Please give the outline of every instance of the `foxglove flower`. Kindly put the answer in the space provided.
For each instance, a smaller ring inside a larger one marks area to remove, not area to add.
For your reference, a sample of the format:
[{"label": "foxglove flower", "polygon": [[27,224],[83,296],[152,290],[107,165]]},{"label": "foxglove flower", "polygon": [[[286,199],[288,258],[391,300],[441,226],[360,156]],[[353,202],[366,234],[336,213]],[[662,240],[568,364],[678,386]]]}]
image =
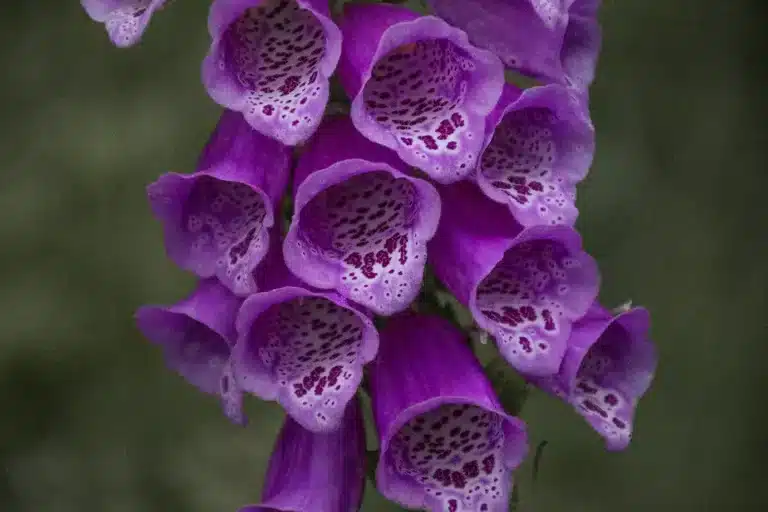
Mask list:
[{"label": "foxglove flower", "polygon": [[594,131],[588,112],[580,98],[564,87],[555,84],[521,91],[512,85],[506,85],[501,100],[488,119],[486,146],[477,169],[477,182],[488,197],[496,202],[507,204],[518,222],[525,226],[542,225],[573,224],[578,214],[575,204],[576,184],[585,177],[591,164],[594,150]]},{"label": "foxglove flower", "polygon": [[568,226],[539,226],[523,229],[514,222],[504,206],[487,200],[472,184],[464,183],[440,189],[443,202],[452,206],[444,210],[439,229],[429,248],[430,260],[437,276],[462,304],[468,306],[476,323],[494,337],[504,358],[519,371],[531,375],[548,375],[556,373],[564,355],[572,322],[585,314],[596,297],[599,286],[599,275],[595,261],[582,249],[579,234]]},{"label": "foxglove flower", "polygon": [[497,54],[507,66],[546,81],[552,81],[585,90],[593,80],[600,46],[601,35],[597,16],[600,0],[428,0],[436,13],[450,23],[466,31],[473,43]]},{"label": "foxglove flower", "polygon": [[341,36],[338,28],[329,17],[328,0],[215,0],[210,8],[209,27],[212,43],[202,67],[203,82],[213,100],[227,108],[242,112],[247,120],[255,129],[288,145],[295,145],[303,141],[313,133],[322,118],[329,95],[329,79],[335,70],[341,50]]},{"label": "foxglove flower", "polygon": [[513,471],[525,456],[527,445],[524,423],[504,412],[482,370],[460,332],[442,318],[408,313],[391,318],[383,331],[380,354],[371,367],[371,394],[376,425],[380,438],[380,455],[376,475],[378,490],[387,498],[409,508],[437,511],[473,511],[502,512],[508,510]]},{"label": "foxglove flower", "polygon": [[200,158],[197,172],[191,175],[167,173],[148,187],[149,200],[156,217],[163,222],[167,254],[176,264],[202,278],[215,277],[236,294],[245,295],[257,291],[253,271],[267,252],[269,241],[268,231],[275,222],[275,209],[285,189],[290,169],[290,150],[281,144],[254,131],[236,111],[225,111]]},{"label": "foxglove flower", "polygon": [[483,141],[485,128],[484,121],[498,100],[504,81],[502,64],[494,55],[471,45],[463,31],[453,28],[440,19],[432,16],[421,17],[405,8],[386,4],[347,5],[340,25],[345,39],[339,70],[339,78],[351,100],[351,116],[357,129],[368,139],[394,150],[407,163],[421,169],[437,181],[444,183],[454,182],[466,177],[474,170]]},{"label": "foxglove flower", "polygon": [[335,293],[314,291],[307,288],[287,270],[280,258],[280,251],[275,249],[258,270],[260,285],[269,290],[251,295],[244,303],[237,318],[237,342],[233,352],[233,358],[238,387],[263,399],[278,401],[292,418],[307,429],[316,432],[326,432],[338,428],[346,406],[353,398],[362,379],[363,365],[371,361],[377,354],[379,342],[378,334],[370,318],[362,311]]},{"label": "foxglove flower", "polygon": [[644,308],[633,308],[615,316],[601,307],[595,305],[584,318],[575,323],[568,344],[568,348],[559,372],[554,376],[531,380],[538,386],[570,403],[605,440],[608,449],[619,450],[626,448],[631,438],[633,417],[638,401],[650,386],[657,363],[655,347],[648,338],[649,314]]},{"label": "foxglove flower", "polygon": [[241,423],[245,421],[242,411],[242,395],[235,385],[230,357],[232,347],[236,339],[235,320],[242,301],[214,279],[200,280],[193,293],[179,303],[169,306],[144,306],[138,309],[136,316],[137,325],[145,337],[163,348],[168,365],[201,391],[220,397],[226,414],[233,422]]},{"label": "foxglove flower", "polygon": [[81,0],[81,4],[91,18],[95,21],[104,24],[111,41],[118,47],[128,47],[138,43],[154,12],[162,7],[168,0]]},{"label": "foxglove flower", "polygon": [[361,411],[356,398],[349,403],[338,429],[329,433],[313,433],[305,429],[291,418],[287,417],[278,437],[270,459],[263,491],[261,504],[242,507],[239,512],[355,512],[360,510],[365,481],[365,437]]},{"label": "foxglove flower", "polygon": [[294,218],[284,244],[285,261],[292,272],[310,285],[322,289],[335,289],[342,295],[382,315],[390,315],[407,307],[417,295],[421,286],[426,258],[427,243],[436,231],[441,209],[440,197],[432,184],[408,175],[408,168],[394,152],[370,142],[358,133],[348,117],[339,117],[325,121],[302,155],[295,173],[296,190]]}]

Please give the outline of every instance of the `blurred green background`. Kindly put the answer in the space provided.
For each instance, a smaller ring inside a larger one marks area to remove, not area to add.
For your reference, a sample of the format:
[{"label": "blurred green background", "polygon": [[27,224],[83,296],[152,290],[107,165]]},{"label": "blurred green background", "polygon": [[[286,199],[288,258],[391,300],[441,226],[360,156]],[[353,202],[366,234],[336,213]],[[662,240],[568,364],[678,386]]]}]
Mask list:
[{"label": "blurred green background", "polygon": [[[163,171],[189,171],[218,114],[199,83],[199,63],[208,45],[205,20],[208,1],[184,0],[156,16],[141,46],[128,51],[111,47],[101,26],[90,22],[75,0],[7,2],[0,17],[3,67],[0,144],[0,510],[4,512],[232,511],[258,498],[263,470],[282,415],[275,406],[251,403],[252,424],[245,430],[227,424],[214,399],[201,395],[164,368],[159,352],[141,339],[131,322],[134,309],[144,302],[173,302],[189,290],[193,281],[165,260],[160,230],[148,212],[143,188]],[[765,464],[757,457],[766,444],[764,410],[768,387],[762,355],[767,340],[765,217],[767,197],[764,25],[768,15],[765,2],[741,0],[606,0],[603,11],[604,47],[592,100],[599,144],[595,165],[580,194],[580,227],[604,274],[603,300],[612,305],[631,299],[652,309],[661,362],[654,388],[640,406],[634,442],[627,452],[611,455],[575,413],[543,396],[535,395],[524,413],[534,441],[549,440],[536,486],[532,491],[527,467],[522,473],[523,510],[548,512],[766,510]],[[394,510],[370,492],[363,511]]]}]

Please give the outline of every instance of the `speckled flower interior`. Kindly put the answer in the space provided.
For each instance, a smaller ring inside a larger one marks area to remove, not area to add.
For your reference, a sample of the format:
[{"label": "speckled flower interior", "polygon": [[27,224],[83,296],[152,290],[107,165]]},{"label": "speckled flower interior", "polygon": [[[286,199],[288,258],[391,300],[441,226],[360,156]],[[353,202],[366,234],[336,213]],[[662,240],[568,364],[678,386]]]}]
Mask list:
[{"label": "speckled flower interior", "polygon": [[472,405],[452,405],[446,404],[416,417],[406,424],[391,441],[389,459],[399,475],[420,485],[428,496],[427,501],[431,510],[468,511],[490,511],[505,510],[509,497],[511,472],[503,465],[504,433],[502,427],[502,420],[497,414]]}]

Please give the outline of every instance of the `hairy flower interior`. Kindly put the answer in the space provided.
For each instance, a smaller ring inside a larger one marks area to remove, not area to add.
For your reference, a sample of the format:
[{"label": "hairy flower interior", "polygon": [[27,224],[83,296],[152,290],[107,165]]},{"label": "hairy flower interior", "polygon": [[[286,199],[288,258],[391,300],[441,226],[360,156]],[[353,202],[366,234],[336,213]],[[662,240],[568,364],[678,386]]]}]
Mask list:
[{"label": "hairy flower interior", "polygon": [[568,300],[573,280],[578,278],[578,270],[581,265],[560,243],[548,240],[535,240],[520,244],[508,250],[503,259],[479,285],[476,298],[477,308],[485,318],[493,323],[497,341],[504,355],[514,360],[531,359],[548,354],[562,327],[564,311],[564,302]]},{"label": "hairy flower interior", "polygon": [[369,302],[374,301],[386,302],[399,300],[414,286],[419,287],[424,262],[423,245],[415,229],[418,207],[417,191],[411,182],[403,178],[395,178],[387,171],[375,171],[357,175],[343,182],[326,189],[312,199],[301,213],[302,238],[312,247],[329,259],[338,262],[343,269],[341,286],[350,290],[353,297]]},{"label": "hairy flower interior", "polygon": [[243,183],[222,181],[209,176],[200,176],[195,181],[183,207],[182,228],[190,235],[191,251],[194,258],[214,259],[217,268],[236,283],[247,281],[266,249],[267,242],[263,227],[266,210],[262,197],[249,186]]},{"label": "hairy flower interior", "polygon": [[[368,116],[376,121],[380,128],[393,134],[402,147],[424,161],[425,169],[429,173],[465,175],[476,159],[476,155],[462,148],[462,138],[472,138],[474,134],[468,129],[466,113],[462,109],[466,95],[471,72],[476,67],[471,58],[459,47],[447,40],[425,40],[399,47],[382,58],[376,63],[371,76],[364,88],[363,99]],[[434,159],[438,156],[446,156],[450,158]]]},{"label": "hairy flower interior", "polygon": [[631,355],[626,341],[630,334],[618,323],[612,323],[590,349],[582,362],[578,372],[571,400],[578,411],[606,437],[627,441],[631,436],[633,406],[634,397],[628,395],[628,381],[631,377]]},{"label": "hairy flower interior", "polygon": [[247,90],[246,100],[249,105],[247,115],[258,117],[266,121],[278,120],[281,124],[295,128],[303,124],[314,125],[323,113],[324,103],[319,109],[313,104],[322,99],[321,90],[323,86],[319,82],[319,64],[325,53],[326,38],[323,26],[309,10],[302,9],[295,0],[267,0],[255,7],[248,9],[228,28],[224,36],[225,64],[241,86]]},{"label": "hairy flower interior", "polygon": [[574,204],[575,198],[575,186],[558,165],[558,131],[562,130],[554,113],[546,108],[538,107],[514,111],[507,114],[496,129],[492,140],[481,157],[480,164],[481,176],[506,196],[513,210],[527,210],[527,214],[542,223],[553,225],[571,223],[577,214]]},{"label": "hairy flower interior", "polygon": [[141,19],[153,0],[124,0],[111,12],[105,21],[105,26],[115,43],[121,46],[127,46],[135,42],[143,30]]},{"label": "hairy flower interior", "polygon": [[422,485],[428,501],[442,506],[430,507],[431,510],[464,511],[486,511],[499,510],[502,504],[506,506],[511,485],[511,474],[503,465],[504,442],[503,419],[495,413],[472,405],[446,404],[416,417],[406,424],[394,437],[388,454],[390,462],[401,477],[412,479]]},{"label": "hairy flower interior", "polygon": [[560,6],[563,2],[555,0],[538,0],[530,3],[531,6],[545,26],[550,29],[553,29],[561,16],[563,10],[561,6]]},{"label": "hairy flower interior", "polygon": [[251,328],[251,339],[258,339],[258,356],[280,386],[287,390],[285,407],[292,403],[302,415],[311,416],[313,422],[324,424],[340,418],[346,404],[353,397],[362,374],[360,351],[365,325],[356,313],[325,298],[311,297],[295,299],[270,307]]}]

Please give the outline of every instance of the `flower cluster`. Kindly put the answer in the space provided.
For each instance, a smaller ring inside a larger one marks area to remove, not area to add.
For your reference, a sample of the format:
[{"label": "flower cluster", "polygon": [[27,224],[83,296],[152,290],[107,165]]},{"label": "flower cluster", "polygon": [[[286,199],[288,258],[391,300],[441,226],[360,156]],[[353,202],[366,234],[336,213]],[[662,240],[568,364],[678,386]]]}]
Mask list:
[{"label": "flower cluster", "polygon": [[[168,257],[199,280],[192,295],[172,306],[142,306],[136,316],[141,333],[164,350],[169,366],[202,391],[220,397],[226,416],[244,424],[243,395],[279,402],[287,416],[270,461],[261,504],[242,508],[246,511],[348,512],[360,509],[367,457],[359,393],[369,395],[379,443],[375,476],[377,489],[386,497],[406,507],[434,511],[508,511],[514,470],[527,454],[526,426],[498,399],[498,390],[473,351],[473,334],[494,338],[500,357],[529,383],[570,404],[604,439],[609,449],[623,449],[630,441],[634,409],[650,383],[657,362],[645,309],[610,311],[598,303],[599,271],[576,231],[576,186],[587,174],[594,152],[594,131],[588,108],[588,87],[593,79],[599,46],[598,0],[431,0],[419,10],[393,2],[306,0],[213,0],[208,21],[211,45],[202,63],[202,83],[223,112],[192,174],[166,173],[147,188],[152,211],[162,224]],[[129,46],[138,41],[154,13],[169,3],[162,0],[81,0],[90,17],[104,24],[114,45]],[[507,82],[510,70],[537,80],[537,85],[522,89]],[[473,321],[461,323],[455,313],[463,310]]]}]

